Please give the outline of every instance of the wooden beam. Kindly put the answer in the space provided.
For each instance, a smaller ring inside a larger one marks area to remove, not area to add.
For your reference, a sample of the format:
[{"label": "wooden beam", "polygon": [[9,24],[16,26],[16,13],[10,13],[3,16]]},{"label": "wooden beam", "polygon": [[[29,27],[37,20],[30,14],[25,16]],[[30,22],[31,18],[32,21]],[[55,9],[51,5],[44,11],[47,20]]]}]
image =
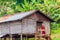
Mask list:
[{"label": "wooden beam", "polygon": [[35,40],[36,40],[36,33],[35,35]]},{"label": "wooden beam", "polygon": [[0,39],[1,40],[1,37]]}]

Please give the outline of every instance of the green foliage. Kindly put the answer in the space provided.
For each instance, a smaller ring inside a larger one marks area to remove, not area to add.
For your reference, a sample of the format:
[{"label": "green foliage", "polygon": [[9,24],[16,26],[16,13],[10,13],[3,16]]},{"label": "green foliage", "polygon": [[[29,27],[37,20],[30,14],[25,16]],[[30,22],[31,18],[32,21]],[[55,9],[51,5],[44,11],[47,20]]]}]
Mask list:
[{"label": "green foliage", "polygon": [[52,40],[60,40],[60,38],[55,38]]},{"label": "green foliage", "polygon": [[8,0],[0,0],[0,16],[3,16],[9,14],[13,14],[14,12],[15,7],[14,9],[14,7],[16,3],[17,2],[15,2],[11,0],[6,1]]}]

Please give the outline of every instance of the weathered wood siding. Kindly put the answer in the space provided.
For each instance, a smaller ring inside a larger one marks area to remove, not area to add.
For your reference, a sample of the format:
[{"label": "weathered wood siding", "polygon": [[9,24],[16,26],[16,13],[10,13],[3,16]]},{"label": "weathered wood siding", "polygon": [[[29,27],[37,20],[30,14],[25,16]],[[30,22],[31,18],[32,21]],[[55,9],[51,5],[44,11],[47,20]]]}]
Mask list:
[{"label": "weathered wood siding", "polygon": [[17,22],[15,22],[9,23],[10,31],[11,34],[16,34],[21,33],[21,22],[19,21]]},{"label": "weathered wood siding", "polygon": [[27,17],[22,20],[22,25],[23,29],[22,27],[22,33],[25,34],[32,34],[36,32],[36,21],[34,15],[31,15]]},{"label": "weathered wood siding", "polygon": [[22,23],[23,21],[22,25],[23,23],[22,27],[24,27],[22,29],[22,33],[25,34],[29,34],[37,32],[36,31],[36,22],[34,20],[30,19],[23,19]]},{"label": "weathered wood siding", "polygon": [[[36,33],[36,27],[37,27],[36,23],[38,20],[43,22],[43,25],[45,25],[45,28],[46,34],[50,34],[50,21],[46,19],[46,18],[39,14],[33,14],[31,15],[27,17],[26,17],[20,21],[7,23],[0,24],[1,32],[1,34],[10,34],[8,33],[15,34],[21,34],[19,33],[25,34],[29,34]],[[10,30],[9,31],[9,29],[10,29]]]},{"label": "weathered wood siding", "polygon": [[1,23],[0,25],[0,35],[1,33]]},{"label": "weathered wood siding", "polygon": [[8,33],[14,34],[21,33],[21,23],[19,22],[13,22],[11,23],[5,23],[0,25],[1,29],[1,34],[10,34]]},{"label": "weathered wood siding", "polygon": [[43,22],[44,27],[45,25],[45,30],[46,34],[50,34],[50,21],[41,15],[37,14],[38,19]]},{"label": "weathered wood siding", "polygon": [[43,21],[43,25],[45,26],[45,30],[46,34],[50,34],[50,22],[48,21]]},{"label": "weathered wood siding", "polygon": [[20,21],[12,22],[8,23],[4,23],[0,25],[1,29],[1,34],[10,34],[8,33],[13,34],[22,34],[20,33],[25,34],[30,34],[35,33],[36,29],[36,22],[33,16],[34,15],[27,17]]},{"label": "weathered wood siding", "polygon": [[0,25],[1,30],[1,34],[8,34],[9,32],[9,24],[8,23],[4,23]]}]

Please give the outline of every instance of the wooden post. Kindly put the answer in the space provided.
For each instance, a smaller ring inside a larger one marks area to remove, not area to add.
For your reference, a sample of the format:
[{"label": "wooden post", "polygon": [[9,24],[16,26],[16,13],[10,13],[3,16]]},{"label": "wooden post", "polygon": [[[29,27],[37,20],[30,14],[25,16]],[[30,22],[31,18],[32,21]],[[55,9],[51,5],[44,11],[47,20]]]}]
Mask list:
[{"label": "wooden post", "polygon": [[27,34],[26,36],[26,40],[27,40]]},{"label": "wooden post", "polygon": [[10,34],[10,40],[12,40],[12,34]]},{"label": "wooden post", "polygon": [[21,35],[21,40],[22,40],[22,33]]},{"label": "wooden post", "polygon": [[36,40],[36,33],[35,35],[35,40]]},{"label": "wooden post", "polygon": [[21,34],[17,34],[20,36],[19,40],[21,40]]},{"label": "wooden post", "polygon": [[39,33],[40,39],[38,40],[41,40],[42,36],[42,32],[40,27],[40,35]]},{"label": "wooden post", "polygon": [[1,40],[2,40],[1,36],[0,39]]},{"label": "wooden post", "polygon": [[0,39],[1,40],[1,37]]},{"label": "wooden post", "polygon": [[6,40],[6,37],[3,39]]}]

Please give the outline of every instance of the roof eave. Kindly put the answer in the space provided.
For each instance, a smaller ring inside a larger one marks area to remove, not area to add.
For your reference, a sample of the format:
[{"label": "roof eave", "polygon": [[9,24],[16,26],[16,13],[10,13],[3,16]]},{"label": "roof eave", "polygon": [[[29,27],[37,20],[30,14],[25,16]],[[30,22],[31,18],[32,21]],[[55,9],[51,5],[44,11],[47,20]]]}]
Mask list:
[{"label": "roof eave", "polygon": [[38,13],[42,15],[48,19],[52,22],[56,22],[55,21],[43,13],[41,11],[37,10],[36,11],[35,13]]}]

